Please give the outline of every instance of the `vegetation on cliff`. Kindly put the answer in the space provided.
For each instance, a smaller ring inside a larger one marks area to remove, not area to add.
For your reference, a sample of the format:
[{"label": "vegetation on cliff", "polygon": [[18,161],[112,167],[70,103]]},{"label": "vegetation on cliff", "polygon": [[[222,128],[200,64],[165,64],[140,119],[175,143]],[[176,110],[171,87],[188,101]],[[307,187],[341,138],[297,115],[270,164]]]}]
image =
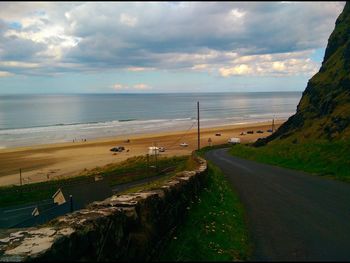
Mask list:
[{"label": "vegetation on cliff", "polygon": [[296,114],[289,118],[275,133],[268,137],[257,141],[255,145],[260,146],[264,145],[270,142],[292,142],[296,143],[301,142],[320,139],[324,139],[331,141],[350,138],[350,3],[347,2],[342,13],[341,13],[336,22],[335,28],[329,38],[323,62],[319,72],[310,79],[298,105]]},{"label": "vegetation on cliff", "polygon": [[350,3],[347,2],[343,11],[338,18],[334,30],[330,36],[321,68],[309,81],[297,108],[296,114],[291,117],[273,134],[254,143],[254,147],[241,145],[233,147],[230,151],[235,156],[284,167],[301,170],[311,173],[350,182],[350,162],[348,156],[350,156]]}]

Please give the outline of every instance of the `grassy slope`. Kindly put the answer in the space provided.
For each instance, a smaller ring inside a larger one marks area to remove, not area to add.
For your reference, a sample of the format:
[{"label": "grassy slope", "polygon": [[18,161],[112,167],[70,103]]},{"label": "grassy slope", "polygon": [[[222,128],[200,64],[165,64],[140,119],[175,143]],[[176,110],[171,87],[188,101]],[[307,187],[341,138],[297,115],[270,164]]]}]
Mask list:
[{"label": "grassy slope", "polygon": [[195,202],[189,206],[189,213],[184,223],[177,228],[168,245],[160,256],[160,260],[165,261],[221,261],[246,260],[249,258],[250,248],[247,231],[244,218],[244,211],[237,196],[228,184],[221,171],[212,164],[209,164],[208,179],[208,185],[202,192]]},{"label": "grassy slope", "polygon": [[164,184],[166,182],[178,172],[188,170],[195,170],[197,166],[198,165],[194,159],[190,156],[185,159],[186,160],[179,163],[174,171],[154,181],[143,184],[142,185],[133,187],[119,193],[120,194],[126,194],[135,192],[139,191],[150,190],[158,188]]},{"label": "grassy slope", "polygon": [[149,166],[153,166],[153,168],[149,168],[149,171],[147,171],[147,156],[135,156],[128,159],[122,162],[109,164],[102,167],[98,167],[89,171],[82,172],[82,175],[89,176],[94,176],[98,174],[102,175],[108,182],[112,186],[142,179],[158,174],[157,170],[155,169],[155,165],[158,164],[158,170],[160,173],[163,169],[172,167],[175,169],[180,170],[180,167],[185,167],[185,164],[188,163],[188,156],[184,156],[164,157],[158,156],[156,163],[154,156],[149,156]]},{"label": "grassy slope", "polygon": [[342,12],[337,19],[335,27],[329,38],[323,61],[319,72],[312,77],[309,81],[301,99],[297,107],[297,112],[292,116],[272,135],[262,140],[258,141],[257,145],[263,145],[269,142],[281,139],[281,142],[289,142],[296,140],[299,142],[304,142],[322,139],[333,140],[350,139],[350,38],[350,2],[347,2]]},{"label": "grassy slope", "polygon": [[[154,168],[147,173],[146,167],[147,161],[145,156],[136,156],[128,159],[120,163],[112,164],[102,167],[98,167],[92,170],[83,172],[80,176],[64,179],[25,185],[21,187],[19,186],[12,186],[0,187],[0,207],[25,204],[51,198],[58,188],[62,187],[67,184],[73,183],[77,181],[88,181],[96,175],[100,175],[104,176],[110,185],[113,186],[119,184],[134,181],[158,174]],[[180,156],[178,157],[173,157],[169,158],[163,157],[158,159],[159,171],[167,167],[176,167],[176,171],[181,171],[179,170],[184,169],[189,165],[191,165],[188,156]],[[154,160],[150,159],[150,166],[155,164]]]},{"label": "grassy slope", "polygon": [[269,143],[268,145],[261,147],[252,147],[244,145],[237,145],[231,148],[230,153],[235,156],[270,164],[303,171],[314,174],[328,177],[344,181],[350,182],[350,140],[345,140],[332,142],[319,140],[316,141],[293,144],[294,143]]}]

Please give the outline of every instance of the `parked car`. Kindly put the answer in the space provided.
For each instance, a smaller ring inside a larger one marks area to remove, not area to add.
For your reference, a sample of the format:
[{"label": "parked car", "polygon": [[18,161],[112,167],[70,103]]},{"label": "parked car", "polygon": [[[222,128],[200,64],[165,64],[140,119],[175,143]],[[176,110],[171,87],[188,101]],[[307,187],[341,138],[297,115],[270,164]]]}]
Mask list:
[{"label": "parked car", "polygon": [[165,152],[165,148],[163,147],[158,147],[158,151],[161,152]]},{"label": "parked car", "polygon": [[246,135],[246,132],[241,132],[240,135]]},{"label": "parked car", "polygon": [[248,133],[246,134],[253,134],[255,132],[251,130],[246,132]]},{"label": "parked car", "polygon": [[121,152],[126,149],[124,148],[126,147],[121,146],[117,146],[112,148],[111,147],[110,151],[115,152]]},{"label": "parked car", "polygon": [[230,138],[228,141],[229,144],[240,144],[240,138]]},{"label": "parked car", "polygon": [[216,133],[215,136],[221,136],[221,133]]},{"label": "parked car", "polygon": [[152,155],[158,154],[160,151],[159,152],[159,147],[152,146],[148,148],[149,150],[149,154]]},{"label": "parked car", "polygon": [[269,129],[266,131],[272,133],[273,132],[272,129]]},{"label": "parked car", "polygon": [[184,142],[179,145],[182,147],[187,147],[188,145],[188,144]]},{"label": "parked car", "polygon": [[259,131],[256,131],[256,133],[265,133],[261,130],[257,130]]}]

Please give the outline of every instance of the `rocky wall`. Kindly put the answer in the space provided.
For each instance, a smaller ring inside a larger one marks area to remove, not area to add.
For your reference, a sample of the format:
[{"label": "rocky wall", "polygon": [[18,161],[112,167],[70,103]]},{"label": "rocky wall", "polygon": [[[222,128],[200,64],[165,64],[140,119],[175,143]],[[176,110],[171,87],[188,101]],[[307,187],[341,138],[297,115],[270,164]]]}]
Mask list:
[{"label": "rocky wall", "polygon": [[198,193],[206,178],[207,165],[205,160],[198,158],[199,166],[197,170],[180,172],[170,179],[159,188],[125,195],[115,195],[103,201],[91,203],[87,208],[58,218],[44,225],[33,228],[9,230],[7,234],[0,239],[0,261],[115,261],[150,260],[159,247],[166,239],[170,230],[180,223],[186,213],[189,203]]}]

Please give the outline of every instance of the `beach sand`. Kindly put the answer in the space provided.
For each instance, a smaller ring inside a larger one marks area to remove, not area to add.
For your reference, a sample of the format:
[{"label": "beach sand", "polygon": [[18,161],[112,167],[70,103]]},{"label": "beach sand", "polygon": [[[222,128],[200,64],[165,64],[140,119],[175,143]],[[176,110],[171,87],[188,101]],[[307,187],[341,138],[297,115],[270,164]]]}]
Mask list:
[{"label": "beach sand", "polygon": [[[121,136],[113,138],[104,138],[86,142],[64,143],[4,149],[0,149],[0,186],[16,184],[20,183],[20,176],[19,171],[21,167],[23,184],[38,182],[67,177],[76,176],[85,169],[90,169],[103,166],[107,164],[119,162],[133,156],[144,155],[148,153],[148,147],[155,143],[166,148],[165,152],[160,155],[165,156],[188,155],[197,148],[197,129],[196,127],[185,133],[185,131],[167,132],[141,135],[125,136]],[[208,146],[208,139],[211,138],[213,145],[226,143],[230,137],[240,137],[242,143],[252,142],[258,139],[270,135],[265,131],[271,128],[271,122],[262,122],[258,123],[241,124],[201,129],[201,147]],[[260,129],[265,132],[261,134],[255,134],[239,135],[242,131],[253,130],[255,131]],[[127,149],[123,152],[114,154],[110,149],[119,145],[123,146]],[[275,121],[275,128],[278,128],[285,120]],[[183,142],[188,143],[188,147],[184,148],[178,145]],[[221,133],[221,136],[215,136],[215,133]],[[130,143],[125,143],[126,139],[130,139]]]}]

